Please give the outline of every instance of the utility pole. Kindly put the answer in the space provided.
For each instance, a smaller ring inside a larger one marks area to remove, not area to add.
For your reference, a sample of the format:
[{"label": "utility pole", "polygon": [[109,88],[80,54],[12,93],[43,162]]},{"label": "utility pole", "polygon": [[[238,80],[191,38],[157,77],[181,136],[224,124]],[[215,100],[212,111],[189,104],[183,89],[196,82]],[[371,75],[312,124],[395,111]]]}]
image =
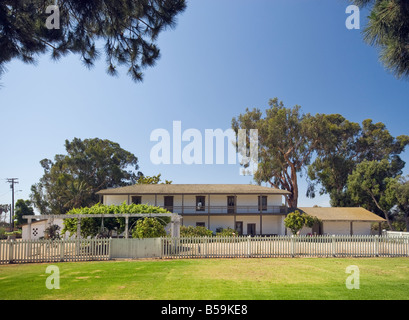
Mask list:
[{"label": "utility pole", "polygon": [[11,184],[10,187],[12,190],[12,201],[10,215],[10,232],[12,232],[14,228],[14,224],[13,220],[14,214],[14,185],[17,184],[18,184],[18,178],[9,178],[8,177],[7,182]]}]

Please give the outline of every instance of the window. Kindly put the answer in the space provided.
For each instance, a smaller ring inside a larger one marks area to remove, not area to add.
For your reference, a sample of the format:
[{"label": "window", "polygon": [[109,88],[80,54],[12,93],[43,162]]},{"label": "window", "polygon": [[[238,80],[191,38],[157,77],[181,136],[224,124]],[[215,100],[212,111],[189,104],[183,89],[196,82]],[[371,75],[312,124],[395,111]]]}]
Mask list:
[{"label": "window", "polygon": [[267,209],[267,196],[258,196],[258,210],[261,211],[266,211]]},{"label": "window", "polygon": [[205,222],[196,222],[196,227],[205,227]]},{"label": "window", "polygon": [[131,198],[131,202],[134,204],[141,204],[142,202],[142,197],[140,196],[132,196]]},{"label": "window", "polygon": [[196,196],[196,211],[205,211],[205,196]]}]

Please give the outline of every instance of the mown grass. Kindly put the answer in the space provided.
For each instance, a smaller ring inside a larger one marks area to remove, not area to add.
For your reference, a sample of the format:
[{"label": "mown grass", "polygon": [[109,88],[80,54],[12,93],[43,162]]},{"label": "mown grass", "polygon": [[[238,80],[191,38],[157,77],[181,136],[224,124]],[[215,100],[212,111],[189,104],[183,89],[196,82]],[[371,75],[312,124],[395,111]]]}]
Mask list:
[{"label": "mown grass", "polygon": [[[284,259],[215,259],[115,261],[97,262],[57,263],[60,273],[60,289],[47,289],[45,283],[49,275],[45,271],[49,264],[0,265],[0,299],[70,300],[99,299],[111,300],[124,299],[173,300],[266,300],[328,299],[333,300],[369,300],[382,299],[405,300],[409,298],[409,258],[359,258],[355,259],[325,258],[288,258]],[[346,279],[350,274],[346,273],[346,268],[352,264],[359,268],[360,288],[351,290],[346,288]]]}]

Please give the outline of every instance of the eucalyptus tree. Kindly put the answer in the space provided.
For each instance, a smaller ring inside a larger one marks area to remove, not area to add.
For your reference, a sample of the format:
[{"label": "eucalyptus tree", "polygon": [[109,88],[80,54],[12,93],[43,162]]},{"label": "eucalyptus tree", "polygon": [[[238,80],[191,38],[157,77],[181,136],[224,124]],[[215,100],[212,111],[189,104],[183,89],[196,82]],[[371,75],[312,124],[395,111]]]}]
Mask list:
[{"label": "eucalyptus tree", "polygon": [[358,164],[352,173],[348,178],[347,183],[347,191],[351,196],[351,198],[362,206],[371,211],[384,216],[390,229],[393,230],[390,217],[390,211],[396,204],[395,199],[391,197],[389,191],[395,184],[395,180],[402,172],[400,169],[386,159],[379,161],[371,161],[365,160]]},{"label": "eucalyptus tree", "polygon": [[297,174],[310,163],[311,157],[320,139],[319,133],[313,128],[316,128],[316,119],[309,114],[302,114],[301,107],[297,105],[291,108],[286,108],[283,103],[276,98],[269,100],[269,108],[266,109],[264,118],[262,112],[256,108],[252,110],[246,109],[246,112],[232,119],[232,128],[237,133],[239,129],[246,129],[246,133],[253,129],[258,129],[258,157],[259,161],[257,169],[254,175],[255,181],[259,183],[266,182],[273,187],[286,190],[291,193],[287,196],[288,205],[293,208],[297,207],[299,194]]},{"label": "eucalyptus tree", "polygon": [[65,140],[65,147],[67,154],[56,154],[53,161],[49,159],[43,159],[40,163],[43,168],[44,173],[39,182],[31,186],[31,200],[42,214],[63,214],[71,209],[89,206],[98,203],[98,197],[95,193],[102,189],[117,187],[135,184],[142,174],[139,170],[138,158],[132,153],[121,148],[119,144],[111,141],[97,138],[83,140],[75,138],[71,141]]},{"label": "eucalyptus tree", "polygon": [[318,185],[320,185],[319,194],[329,194],[330,200],[332,206],[356,206],[361,204],[353,200],[347,190],[347,178],[361,161],[380,161],[384,159],[388,160],[397,172],[403,169],[405,162],[401,159],[400,155],[409,143],[409,136],[405,135],[401,135],[396,137],[393,136],[382,122],[375,123],[370,119],[363,120],[362,125],[349,121],[340,115],[316,115],[318,125],[316,129],[322,138],[320,143],[316,149],[316,156],[314,160],[308,168],[308,176],[309,180],[308,195],[314,197]]}]

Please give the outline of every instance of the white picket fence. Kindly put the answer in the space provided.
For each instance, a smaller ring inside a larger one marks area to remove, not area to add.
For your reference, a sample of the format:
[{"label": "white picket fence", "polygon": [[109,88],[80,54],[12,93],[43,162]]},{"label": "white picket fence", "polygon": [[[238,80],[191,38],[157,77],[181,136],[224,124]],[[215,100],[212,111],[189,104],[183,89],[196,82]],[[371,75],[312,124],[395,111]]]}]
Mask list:
[{"label": "white picket fence", "polygon": [[409,237],[409,232],[392,231],[384,231],[383,234],[384,236],[389,237]]},{"label": "white picket fence", "polygon": [[263,258],[286,257],[409,257],[409,237],[365,236],[351,236],[300,236],[244,237],[185,237],[177,238],[167,237],[152,239],[92,239],[42,240],[6,240],[0,241],[0,264],[12,263],[84,261],[107,260],[119,258],[155,258],[170,259],[193,258]]},{"label": "white picket fence", "polygon": [[83,261],[98,260],[108,260],[110,257],[110,239],[80,239],[70,240],[6,240],[0,241],[0,264],[8,263],[51,262]]},{"label": "white picket fence", "polygon": [[405,237],[396,237],[392,238],[375,236],[349,236],[291,236],[257,237],[201,237],[179,238],[162,238],[162,258],[259,258],[282,257],[386,257],[409,256],[409,238]]}]

